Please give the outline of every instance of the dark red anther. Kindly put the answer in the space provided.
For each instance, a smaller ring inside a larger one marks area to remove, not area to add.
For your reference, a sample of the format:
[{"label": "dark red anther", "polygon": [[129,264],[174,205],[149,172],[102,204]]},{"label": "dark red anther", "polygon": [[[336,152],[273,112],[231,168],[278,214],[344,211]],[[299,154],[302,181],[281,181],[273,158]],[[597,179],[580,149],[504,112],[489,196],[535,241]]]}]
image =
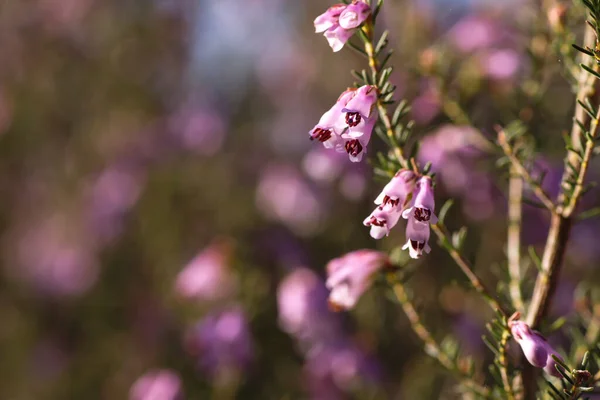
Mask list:
[{"label": "dark red anther", "polygon": [[320,128],[315,128],[310,138],[310,140],[318,139],[320,142],[324,142],[330,139],[332,135],[332,134],[331,130],[328,130]]},{"label": "dark red anther", "polygon": [[346,142],[345,147],[346,152],[351,155],[356,157],[359,153],[360,154],[363,149],[363,148],[359,140],[355,139]]},{"label": "dark red anther", "polygon": [[422,222],[427,222],[430,220],[431,212],[429,209],[421,208],[415,208],[414,216],[417,221]]},{"label": "dark red anther", "polygon": [[349,127],[354,127],[358,125],[361,121],[361,115],[357,112],[347,112],[346,115],[345,120],[346,122]]}]

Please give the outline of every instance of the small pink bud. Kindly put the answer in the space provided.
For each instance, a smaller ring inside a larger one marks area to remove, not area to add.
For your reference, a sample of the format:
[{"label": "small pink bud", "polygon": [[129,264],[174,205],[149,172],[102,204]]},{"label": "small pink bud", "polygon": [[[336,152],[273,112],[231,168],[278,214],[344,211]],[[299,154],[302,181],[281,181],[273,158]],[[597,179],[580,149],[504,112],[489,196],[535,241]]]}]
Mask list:
[{"label": "small pink bud", "polygon": [[510,324],[511,333],[522,349],[525,356],[529,363],[536,367],[543,368],[547,366],[549,356],[548,349],[549,347],[545,339],[540,335],[532,330],[525,322],[519,321],[515,321]]}]

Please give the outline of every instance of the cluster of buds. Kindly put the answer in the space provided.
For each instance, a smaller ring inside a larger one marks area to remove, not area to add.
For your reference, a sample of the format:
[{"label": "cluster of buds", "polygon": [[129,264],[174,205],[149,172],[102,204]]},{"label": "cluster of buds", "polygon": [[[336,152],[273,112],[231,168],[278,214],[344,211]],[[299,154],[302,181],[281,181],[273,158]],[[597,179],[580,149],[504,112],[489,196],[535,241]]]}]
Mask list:
[{"label": "cluster of buds", "polygon": [[389,259],[385,253],[373,250],[365,249],[351,252],[341,257],[331,260],[327,266],[327,277],[326,286],[330,290],[329,301],[330,308],[335,311],[339,311],[351,309],[366,290],[371,286],[373,278],[376,272],[389,263]]},{"label": "cluster of buds", "polygon": [[337,4],[331,7],[324,13],[320,15],[314,20],[314,24],[316,33],[323,33],[333,51],[336,52],[342,49],[345,44],[360,26],[371,15],[371,9],[369,5],[362,1],[355,0],[350,4]]},{"label": "cluster of buds", "polygon": [[347,152],[352,162],[360,162],[367,149],[377,118],[377,113],[373,111],[378,98],[377,89],[371,85],[366,85],[356,89],[349,89],[342,93],[334,105],[321,118],[318,123],[309,133],[310,139],[322,142],[325,148],[334,149],[339,152]]},{"label": "cluster of buds", "polygon": [[430,235],[430,224],[437,224],[437,218],[434,212],[435,204],[432,179],[428,176],[418,177],[412,170],[403,169],[399,171],[384,188],[380,195],[375,200],[376,208],[364,221],[364,225],[371,228],[370,234],[375,239],[380,239],[385,236],[389,235],[390,230],[398,223],[400,216],[407,220],[406,233],[407,241],[403,248],[409,250],[411,258],[420,258],[424,252],[429,254],[430,248],[428,242]]},{"label": "cluster of buds", "polygon": [[531,365],[539,368],[543,368],[546,373],[552,376],[561,378],[561,375],[556,368],[556,362],[552,356],[562,359],[542,335],[538,332],[532,329],[524,322],[518,320],[519,316],[518,313],[515,317],[511,317],[508,323],[512,335],[520,346],[526,358]]}]

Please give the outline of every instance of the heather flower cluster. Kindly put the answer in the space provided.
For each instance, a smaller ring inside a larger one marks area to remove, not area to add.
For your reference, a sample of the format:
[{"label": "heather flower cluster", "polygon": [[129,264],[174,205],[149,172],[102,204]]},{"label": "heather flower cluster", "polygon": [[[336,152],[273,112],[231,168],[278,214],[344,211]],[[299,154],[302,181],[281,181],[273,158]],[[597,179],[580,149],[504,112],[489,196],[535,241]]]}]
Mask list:
[{"label": "heather flower cluster", "polygon": [[345,44],[353,35],[357,29],[371,14],[371,9],[369,5],[362,1],[355,0],[350,4],[337,4],[331,7],[324,13],[320,15],[314,20],[314,24],[316,33],[323,33],[333,51],[338,52],[343,48]]},{"label": "heather flower cluster", "polygon": [[[430,224],[437,224],[437,218],[434,212],[435,204],[432,179],[428,176],[417,177],[413,171],[404,169],[399,171],[385,187],[379,196],[375,199],[376,208],[364,221],[364,225],[371,228],[370,234],[375,240],[389,235],[390,230],[397,224],[401,217],[407,220],[406,231],[407,242],[402,249],[408,249],[411,258],[417,259],[422,256],[423,252],[430,253],[430,247],[428,243],[430,235]],[[410,198],[410,204],[406,205]]]},{"label": "heather flower cluster", "polygon": [[371,85],[366,85],[356,89],[348,89],[342,93],[334,105],[320,119],[318,123],[309,133],[311,140],[318,140],[328,149],[334,149],[339,152],[346,152],[352,162],[360,162],[367,150],[367,146],[371,138],[372,132],[377,120],[377,113],[373,111],[378,98],[377,89]]}]

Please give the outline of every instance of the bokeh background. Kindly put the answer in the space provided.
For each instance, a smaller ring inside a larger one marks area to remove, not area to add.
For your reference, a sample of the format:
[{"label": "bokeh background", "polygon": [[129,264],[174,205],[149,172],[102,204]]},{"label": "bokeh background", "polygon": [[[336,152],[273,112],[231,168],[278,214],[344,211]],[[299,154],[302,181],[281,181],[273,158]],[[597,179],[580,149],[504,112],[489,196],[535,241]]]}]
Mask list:
[{"label": "bokeh background", "polygon": [[[455,381],[426,356],[384,285],[375,284],[351,313],[335,314],[327,309],[324,265],[332,258],[359,248],[393,249],[405,241],[402,226],[381,242],[373,241],[362,224],[384,182],[374,178],[368,162],[357,164],[308,140],[308,130],[353,80],[349,69],[365,67],[364,60],[349,49],[333,55],[324,38],[313,33],[312,19],[332,4],[314,0],[2,0],[0,12],[0,399],[121,399],[148,400],[197,399],[417,399],[460,398],[452,389]],[[431,161],[438,176],[438,206],[449,197],[457,199],[447,222],[453,228],[470,227],[464,251],[486,282],[503,280],[506,206],[506,172],[495,164],[494,152],[480,135],[491,137],[494,125],[524,119],[532,135],[533,162],[550,192],[557,193],[562,155],[561,132],[568,130],[574,102],[565,63],[549,41],[548,24],[564,23],[541,12],[536,1],[387,0],[379,21],[390,33],[397,96],[413,103],[414,141],[420,141],[419,163]],[[434,242],[432,254],[420,260],[410,284],[415,301],[437,340],[473,356],[482,372],[491,355],[480,339],[491,313],[472,292],[446,254]],[[591,219],[575,227],[553,315],[570,315],[579,294],[598,277],[593,268],[599,260],[598,220]],[[544,212],[525,206],[524,243],[542,249],[547,223]],[[591,193],[585,207],[598,203],[598,195]],[[370,155],[383,149],[374,137]]]}]

